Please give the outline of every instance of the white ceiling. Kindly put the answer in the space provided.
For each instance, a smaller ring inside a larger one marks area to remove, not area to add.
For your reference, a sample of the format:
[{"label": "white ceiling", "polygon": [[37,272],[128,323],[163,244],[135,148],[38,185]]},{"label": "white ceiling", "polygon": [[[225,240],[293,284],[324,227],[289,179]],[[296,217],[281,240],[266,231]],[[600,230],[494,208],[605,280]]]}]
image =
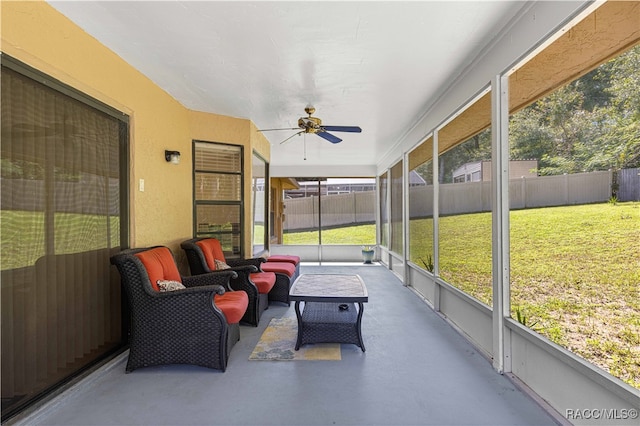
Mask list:
[{"label": "white ceiling", "polygon": [[[304,106],[312,104],[325,125],[359,125],[363,130],[361,134],[333,132],[344,141],[335,145],[315,135],[298,136],[283,145],[279,143],[296,131],[265,132],[272,146],[271,166],[342,166],[343,175],[349,175],[349,166],[374,166],[425,113],[429,107],[527,3],[520,1],[477,1],[367,1],[363,2],[329,1],[49,1],[51,5],[104,44],[190,109],[249,119],[260,129],[297,127],[297,118],[305,116]],[[306,161],[303,155],[306,136]]]}]

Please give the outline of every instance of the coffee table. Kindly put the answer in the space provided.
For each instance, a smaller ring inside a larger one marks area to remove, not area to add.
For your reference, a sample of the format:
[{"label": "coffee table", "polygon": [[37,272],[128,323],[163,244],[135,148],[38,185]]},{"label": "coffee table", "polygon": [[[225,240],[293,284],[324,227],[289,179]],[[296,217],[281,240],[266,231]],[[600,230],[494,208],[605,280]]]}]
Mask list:
[{"label": "coffee table", "polygon": [[[298,323],[298,332],[295,350],[298,350],[301,345],[309,343],[350,343],[359,346],[364,353],[365,349],[361,331],[361,323],[363,312],[363,303],[368,302],[368,294],[365,284],[359,275],[325,274],[302,274],[294,283],[289,293],[291,301],[295,301],[295,310]],[[304,311],[300,311],[300,302],[304,302]]]}]

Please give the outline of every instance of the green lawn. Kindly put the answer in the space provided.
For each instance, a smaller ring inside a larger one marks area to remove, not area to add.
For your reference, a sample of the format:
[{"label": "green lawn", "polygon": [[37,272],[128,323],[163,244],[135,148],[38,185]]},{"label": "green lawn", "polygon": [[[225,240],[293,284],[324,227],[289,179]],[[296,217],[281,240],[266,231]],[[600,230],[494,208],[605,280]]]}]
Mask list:
[{"label": "green lawn", "polygon": [[[338,245],[342,244],[351,245],[375,245],[376,231],[375,224],[367,224],[347,227],[322,230],[322,244],[333,245]],[[310,231],[305,232],[285,233],[283,237],[284,244],[291,245],[318,245],[318,231]]]},{"label": "green lawn", "polygon": [[[36,212],[0,210],[0,233],[1,237],[0,256],[0,266],[2,270],[19,268],[35,264],[36,260],[45,254],[45,217],[43,212]],[[55,254],[75,253],[85,251],[95,250],[106,247],[107,233],[111,237],[111,247],[118,247],[120,238],[119,218],[117,216],[89,215],[69,213],[56,213],[54,219],[55,237]]]},{"label": "green lawn", "polygon": [[[526,317],[526,324],[556,343],[569,349],[635,387],[640,387],[640,203],[604,204],[569,206],[511,211],[510,218],[511,261],[510,265],[512,316],[516,318],[516,310]],[[478,213],[440,218],[440,276],[486,304],[492,305],[491,213]],[[432,253],[432,219],[411,220],[410,259],[420,266]],[[371,240],[361,242],[352,236],[374,235],[373,225],[323,231],[323,244],[374,244]],[[317,244],[317,233],[285,234],[285,244]]]},{"label": "green lawn", "polygon": [[515,211],[511,213],[511,261],[512,313],[518,306],[531,321],[538,321],[533,328],[552,340],[596,364],[635,387],[640,388],[640,203],[620,203],[616,205],[604,204]]}]

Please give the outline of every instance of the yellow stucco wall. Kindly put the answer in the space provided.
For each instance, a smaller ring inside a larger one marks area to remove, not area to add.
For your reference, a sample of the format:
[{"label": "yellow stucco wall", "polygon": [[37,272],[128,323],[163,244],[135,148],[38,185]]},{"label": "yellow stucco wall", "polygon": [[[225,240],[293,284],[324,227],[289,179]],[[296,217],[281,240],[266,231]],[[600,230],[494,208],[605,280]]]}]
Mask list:
[{"label": "yellow stucco wall", "polygon": [[[130,246],[139,247],[160,244],[169,246],[177,256],[183,273],[186,265],[178,243],[192,236],[192,166],[191,149],[192,139],[197,139],[245,145],[245,195],[250,193],[251,154],[254,148],[265,158],[269,158],[269,144],[250,121],[206,113],[190,111],[114,53],[43,1],[2,1],[0,5],[1,21],[1,51],[101,101],[130,116],[130,216]],[[245,205],[245,249],[250,252],[251,233],[250,196]],[[181,151],[181,163],[175,166],[164,160],[164,149]],[[144,179],[144,192],[138,191],[140,179]]]}]

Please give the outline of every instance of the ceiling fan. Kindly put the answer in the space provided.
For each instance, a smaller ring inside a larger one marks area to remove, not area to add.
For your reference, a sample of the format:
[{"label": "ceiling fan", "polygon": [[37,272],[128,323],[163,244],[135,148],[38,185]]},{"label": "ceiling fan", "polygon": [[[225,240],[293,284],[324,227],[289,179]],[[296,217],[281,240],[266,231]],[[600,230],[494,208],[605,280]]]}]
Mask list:
[{"label": "ceiling fan", "polygon": [[334,126],[322,125],[322,119],[315,117],[311,117],[315,110],[314,106],[309,105],[305,107],[305,111],[308,115],[308,117],[301,117],[298,121],[298,128],[263,129],[258,131],[263,132],[267,131],[286,130],[295,130],[302,129],[279,143],[283,144],[291,139],[295,136],[305,133],[315,134],[330,142],[335,144],[343,141],[327,131],[360,133],[363,130],[357,126]]}]

